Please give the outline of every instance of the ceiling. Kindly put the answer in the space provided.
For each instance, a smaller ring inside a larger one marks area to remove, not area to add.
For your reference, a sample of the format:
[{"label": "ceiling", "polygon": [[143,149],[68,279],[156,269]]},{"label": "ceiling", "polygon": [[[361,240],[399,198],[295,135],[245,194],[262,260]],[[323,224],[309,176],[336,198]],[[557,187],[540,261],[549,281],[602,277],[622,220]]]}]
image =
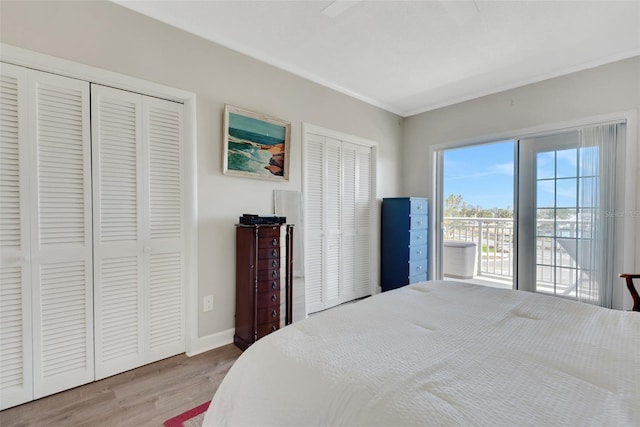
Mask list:
[{"label": "ceiling", "polygon": [[211,0],[189,1],[141,1],[115,0],[119,4],[237,51],[405,117],[455,103],[622,59],[640,54],[640,0],[614,1],[451,1],[321,1],[225,1]]}]

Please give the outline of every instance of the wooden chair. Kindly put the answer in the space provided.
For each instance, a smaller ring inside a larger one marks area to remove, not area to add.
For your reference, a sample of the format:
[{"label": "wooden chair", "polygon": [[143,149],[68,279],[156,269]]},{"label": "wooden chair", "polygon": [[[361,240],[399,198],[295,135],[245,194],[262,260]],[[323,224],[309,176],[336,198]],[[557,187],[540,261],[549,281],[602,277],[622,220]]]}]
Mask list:
[{"label": "wooden chair", "polygon": [[636,311],[640,312],[640,296],[633,283],[633,279],[640,278],[640,274],[620,274],[620,278],[625,278],[627,286],[631,295],[633,299],[633,304],[632,311]]}]

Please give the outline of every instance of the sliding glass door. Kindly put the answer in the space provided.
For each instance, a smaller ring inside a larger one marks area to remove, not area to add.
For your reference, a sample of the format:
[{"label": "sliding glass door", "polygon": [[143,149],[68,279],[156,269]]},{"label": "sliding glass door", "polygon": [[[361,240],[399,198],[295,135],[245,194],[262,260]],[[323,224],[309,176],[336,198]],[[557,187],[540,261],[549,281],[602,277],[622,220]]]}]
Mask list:
[{"label": "sliding glass door", "polygon": [[614,231],[616,154],[618,125],[606,125],[541,137],[524,139],[519,142],[518,219],[518,289],[533,291],[572,298],[599,305],[612,306],[612,284],[615,280],[614,263]]},{"label": "sliding glass door", "polygon": [[[517,289],[549,294],[609,307],[620,305],[620,295],[614,293],[622,263],[622,220],[617,213],[624,211],[625,202],[620,195],[626,185],[624,181],[625,124],[605,124],[535,137],[524,138],[516,141],[512,169],[516,177],[513,228],[509,235],[509,241],[516,241],[513,246],[503,244],[504,233],[492,232],[479,225],[477,234],[469,224],[484,224],[490,220],[496,222],[504,220],[481,209],[469,210],[465,204],[467,193],[453,188],[455,166],[465,172],[466,185],[478,184],[481,176],[490,175],[496,168],[487,162],[482,173],[470,173],[471,168],[452,161],[454,154],[477,152],[491,146],[485,144],[459,149],[444,149],[437,153],[437,199],[441,201],[435,207],[437,222],[435,241],[436,278],[451,277],[446,268],[452,264],[452,255],[461,258],[464,254],[456,247],[451,251],[451,240],[464,240],[476,244],[476,268],[465,279],[477,283],[496,278],[496,271],[484,270],[491,265],[490,260],[500,254],[501,274],[514,282]],[[469,194],[476,199],[494,194],[497,187],[495,178]],[[475,154],[474,163],[481,164],[482,156]],[[484,240],[477,239],[476,235],[490,237]],[[490,160],[497,161],[495,153]],[[616,232],[616,219],[620,225]],[[465,228],[472,231],[458,232]]]}]

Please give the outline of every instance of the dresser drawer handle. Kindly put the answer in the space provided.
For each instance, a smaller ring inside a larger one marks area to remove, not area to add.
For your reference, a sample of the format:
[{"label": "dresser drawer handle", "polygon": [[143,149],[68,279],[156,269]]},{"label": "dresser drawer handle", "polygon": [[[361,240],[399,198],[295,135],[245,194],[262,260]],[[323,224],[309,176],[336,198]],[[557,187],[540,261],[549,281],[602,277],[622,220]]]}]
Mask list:
[{"label": "dresser drawer handle", "polygon": [[271,287],[273,288],[271,289],[276,289],[278,285],[276,281],[273,281]]},{"label": "dresser drawer handle", "polygon": [[422,209],[422,205],[420,204],[418,204],[417,207],[418,210],[421,210]]},{"label": "dresser drawer handle", "polygon": [[278,274],[277,271],[273,271],[272,273],[272,277],[275,278],[276,278]]},{"label": "dresser drawer handle", "polygon": [[275,257],[277,257],[278,253],[276,249],[275,248],[272,252],[272,256]]},{"label": "dresser drawer handle", "polygon": [[417,265],[417,270],[422,270],[422,266],[420,264],[418,267]]},{"label": "dresser drawer handle", "polygon": [[419,234],[417,237],[417,240],[421,240],[422,238],[421,234],[420,236]]},{"label": "dresser drawer handle", "polygon": [[273,302],[277,301],[277,295],[275,294],[273,294],[271,298],[272,303]]},{"label": "dresser drawer handle", "polygon": [[277,315],[277,311],[275,310],[273,310],[271,314],[272,318],[275,318]]},{"label": "dresser drawer handle", "polygon": [[422,221],[418,221],[417,224],[418,225],[422,225]]},{"label": "dresser drawer handle", "polygon": [[422,253],[422,250],[420,250],[416,253],[419,255],[423,254]]},{"label": "dresser drawer handle", "polygon": [[274,238],[272,242],[273,247],[274,246],[277,246],[278,244],[278,243],[277,239]]},{"label": "dresser drawer handle", "polygon": [[278,262],[277,260],[273,260],[272,263],[272,267],[276,267],[278,266]]},{"label": "dresser drawer handle", "polygon": [[277,330],[277,326],[273,325],[271,329],[272,332],[275,332]]}]

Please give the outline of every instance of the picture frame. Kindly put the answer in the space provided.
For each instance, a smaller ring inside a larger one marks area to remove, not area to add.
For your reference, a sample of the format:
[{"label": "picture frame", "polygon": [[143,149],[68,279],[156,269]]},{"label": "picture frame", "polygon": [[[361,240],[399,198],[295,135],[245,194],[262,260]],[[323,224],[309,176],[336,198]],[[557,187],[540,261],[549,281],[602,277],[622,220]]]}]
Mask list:
[{"label": "picture frame", "polygon": [[289,167],[291,123],[286,121],[263,114],[225,104],[224,116],[223,155],[223,174],[227,175],[279,181],[289,181]]}]

